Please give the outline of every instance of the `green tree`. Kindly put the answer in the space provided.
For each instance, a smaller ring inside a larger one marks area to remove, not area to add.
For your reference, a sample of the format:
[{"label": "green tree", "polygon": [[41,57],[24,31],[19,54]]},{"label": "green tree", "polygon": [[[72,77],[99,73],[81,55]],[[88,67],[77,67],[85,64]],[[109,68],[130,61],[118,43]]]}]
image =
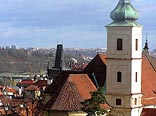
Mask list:
[{"label": "green tree", "polygon": [[101,107],[101,104],[105,104],[106,102],[105,97],[103,93],[103,89],[105,88],[98,88],[97,91],[91,92],[91,98],[86,100],[83,102],[82,103],[83,107],[82,110],[87,113],[87,116],[97,116],[95,115],[100,116],[105,114],[107,116],[109,115],[109,112],[105,109]]}]

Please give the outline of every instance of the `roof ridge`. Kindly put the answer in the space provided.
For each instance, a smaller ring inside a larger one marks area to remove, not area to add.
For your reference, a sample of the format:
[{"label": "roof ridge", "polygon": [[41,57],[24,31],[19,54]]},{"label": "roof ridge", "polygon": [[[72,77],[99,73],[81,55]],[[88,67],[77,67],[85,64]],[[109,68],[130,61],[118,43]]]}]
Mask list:
[{"label": "roof ridge", "polygon": [[145,56],[148,60],[155,72],[156,72],[156,70],[149,58],[148,56],[150,55],[145,55]]}]

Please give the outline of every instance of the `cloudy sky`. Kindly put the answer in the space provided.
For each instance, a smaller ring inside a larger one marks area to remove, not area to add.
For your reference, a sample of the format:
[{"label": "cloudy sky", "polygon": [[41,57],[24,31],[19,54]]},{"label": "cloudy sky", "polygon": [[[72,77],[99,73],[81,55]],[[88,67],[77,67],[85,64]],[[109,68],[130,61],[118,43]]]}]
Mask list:
[{"label": "cloudy sky", "polygon": [[[110,12],[117,6],[118,0],[0,0],[0,46],[16,45],[22,47],[56,47],[57,41],[64,44],[64,47],[68,47],[73,48],[73,47],[82,48],[95,48],[106,47],[106,30],[105,26],[113,21],[109,17]],[[148,32],[149,45],[151,49],[156,48],[156,16],[156,0],[131,0],[131,2],[135,8],[139,11],[140,14],[138,22],[144,26],[143,35],[143,42],[145,42],[145,36]]]}]

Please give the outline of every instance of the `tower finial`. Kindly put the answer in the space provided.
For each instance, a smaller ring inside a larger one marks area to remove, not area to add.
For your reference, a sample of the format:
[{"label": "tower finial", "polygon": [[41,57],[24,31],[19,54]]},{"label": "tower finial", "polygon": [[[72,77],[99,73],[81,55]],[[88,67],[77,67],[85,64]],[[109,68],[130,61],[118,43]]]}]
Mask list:
[{"label": "tower finial", "polygon": [[123,3],[130,3],[130,0],[121,0],[118,2]]}]

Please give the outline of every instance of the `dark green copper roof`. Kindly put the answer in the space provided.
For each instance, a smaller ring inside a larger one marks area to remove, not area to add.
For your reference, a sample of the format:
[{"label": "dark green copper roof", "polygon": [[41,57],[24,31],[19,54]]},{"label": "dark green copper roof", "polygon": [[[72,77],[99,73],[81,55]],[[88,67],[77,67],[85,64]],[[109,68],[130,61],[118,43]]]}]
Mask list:
[{"label": "dark green copper roof", "polygon": [[139,13],[134,9],[130,2],[130,0],[119,0],[119,2],[115,9],[111,12],[110,16],[113,21],[114,22],[108,25],[109,26],[141,26],[135,22],[138,18]]}]

